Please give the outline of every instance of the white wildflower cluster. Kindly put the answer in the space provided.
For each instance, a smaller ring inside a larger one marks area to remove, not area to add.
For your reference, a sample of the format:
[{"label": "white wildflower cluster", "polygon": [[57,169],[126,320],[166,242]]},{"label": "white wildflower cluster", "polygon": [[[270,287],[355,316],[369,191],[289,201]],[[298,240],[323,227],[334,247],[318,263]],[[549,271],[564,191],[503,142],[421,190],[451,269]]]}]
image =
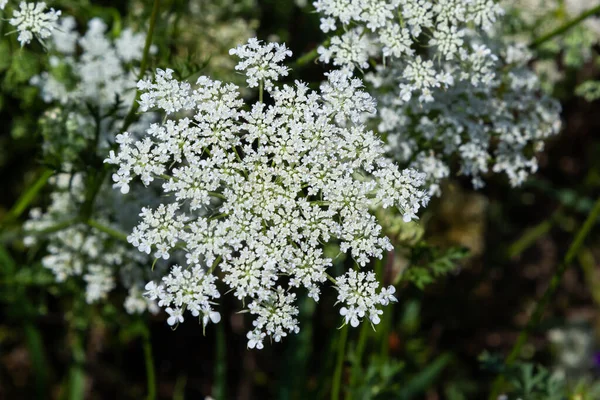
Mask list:
[{"label": "white wildflower cluster", "polygon": [[[152,263],[151,259],[105,233],[81,223],[77,223],[61,231],[48,234],[41,239],[34,235],[25,238],[25,243],[29,246],[45,243],[47,254],[42,259],[42,265],[52,271],[58,283],[64,282],[68,279],[77,279],[84,285],[86,301],[91,304],[105,300],[111,291],[116,288],[120,276],[121,283],[129,289],[129,295],[125,301],[125,310],[130,313],[139,313],[149,310],[156,313],[158,309],[155,303],[141,296],[145,275],[136,276],[136,272],[143,271],[142,267]],[[23,224],[26,232],[39,232],[70,220],[79,213],[79,208],[84,201],[84,175],[80,173],[59,173],[51,179],[52,186],[51,201],[45,212],[38,208],[31,210],[30,219]],[[96,217],[104,226],[113,227],[125,222],[119,217],[126,216],[126,205],[117,197],[106,196],[101,199]],[[120,209],[123,213],[119,215],[112,210]]]},{"label": "white wildflower cluster", "polygon": [[335,280],[339,292],[337,301],[344,304],[348,307],[342,307],[340,313],[351,326],[357,327],[362,319],[367,316],[371,323],[375,325],[380,323],[380,316],[384,312],[377,307],[381,305],[385,306],[398,300],[394,297],[395,289],[392,285],[377,292],[379,284],[373,272],[358,272],[353,270]]},{"label": "white wildflower cluster", "polygon": [[476,189],[484,185],[482,176],[490,171],[507,174],[512,187],[522,184],[529,174],[534,173],[538,166],[535,154],[543,149],[544,140],[559,132],[561,125],[559,104],[541,93],[538,78],[527,66],[530,56],[524,45],[509,45],[502,51],[491,78],[485,85],[459,84],[436,95],[436,102],[424,104],[415,99],[405,103],[397,101],[403,89],[386,90],[393,85],[394,70],[381,68],[369,77],[379,91],[385,92],[380,98],[380,117],[379,130],[387,134],[391,150],[399,159],[426,173],[432,194],[439,194],[439,181],[449,175],[449,160],[458,157],[460,168],[459,173],[470,176]]},{"label": "white wildflower cluster", "polygon": [[481,42],[482,33],[489,31],[498,17],[503,14],[503,10],[494,0],[316,0],[313,5],[321,15],[321,29],[326,33],[330,31],[334,32],[327,45],[317,48],[321,61],[342,67],[369,69],[369,59],[374,56],[383,56],[386,64],[391,64],[396,71],[395,78],[400,90],[400,99],[405,102],[417,95],[420,102],[433,102],[436,89],[447,89],[462,81],[469,81],[475,86],[487,84],[493,77],[492,71],[496,58]]},{"label": "white wildflower cluster", "polygon": [[[108,108],[113,107],[118,100],[129,106],[135,97],[136,77],[131,68],[132,64],[141,61],[145,38],[143,33],[135,33],[129,28],[123,30],[118,38],[113,40],[109,38],[106,25],[99,17],[89,21],[87,32],[82,36],[77,32],[74,18],[69,16],[62,19],[58,30],[52,38],[50,62],[51,70],[33,78],[32,83],[41,89],[43,99],[47,102],[57,102],[64,106],[84,107],[88,103],[100,108],[100,112],[106,112]],[[63,72],[65,69],[69,71],[67,78]]]},{"label": "white wildflower cluster", "polygon": [[273,42],[263,45],[255,38],[250,38],[246,44],[234,48],[229,51],[229,55],[235,55],[243,60],[234,68],[239,71],[244,71],[247,78],[247,83],[250,88],[254,88],[259,86],[259,82],[263,83],[266,90],[273,90],[273,81],[277,81],[279,77],[288,75],[288,68],[282,65],[281,62],[292,54],[285,46]]},{"label": "white wildflower cluster", "polygon": [[[333,263],[322,251],[325,244],[335,242],[363,268],[373,256],[380,258],[391,246],[371,212],[374,206],[397,207],[407,220],[415,218],[417,211],[429,201],[424,186],[424,175],[413,170],[401,170],[384,156],[384,143],[364,127],[365,115],[375,112],[373,99],[361,89],[361,83],[344,71],[333,71],[316,93],[301,82],[290,85],[275,84],[288,70],[279,63],[290,53],[283,45],[266,45],[251,39],[248,44],[233,50],[242,60],[239,69],[245,72],[249,85],[265,87],[269,100],[245,106],[236,85],[200,76],[194,86],[174,79],[170,70],[158,70],[155,81],[141,81],[138,86],[144,93],[141,102],[142,110],[158,108],[168,115],[163,124],[152,124],[141,141],[126,133],[118,137],[119,150],[105,161],[119,166],[113,177],[116,186],[126,193],[134,177],[140,177],[143,183],[162,182],[163,205],[142,209],[140,222],[128,239],[144,253],[167,259],[179,256],[178,265],[159,283],[148,283],[146,295],[167,309],[169,325],[183,322],[185,311],[202,318],[204,324],[220,319],[213,303],[224,289],[248,305],[248,312],[254,316],[253,328],[247,335],[249,348],[262,348],[264,338],[268,336],[277,341],[298,330],[296,293],[304,288],[315,301],[319,299],[322,284],[330,277],[327,270]],[[370,313],[375,304],[386,304],[382,294],[360,289],[360,294],[349,294],[360,286],[351,273],[346,280],[336,280],[344,303],[356,310],[366,304]]]},{"label": "white wildflower cluster", "polygon": [[[49,38],[58,27],[57,23],[62,11],[55,11],[52,7],[48,10],[45,2],[31,2],[21,1],[18,10],[15,9],[12,15],[8,22],[16,28],[18,33],[18,40],[22,46],[28,44],[35,38],[42,43],[44,39]],[[4,9],[8,0],[0,1],[0,9]]]},{"label": "white wildflower cluster", "polygon": [[[125,310],[132,314],[150,311],[157,312],[159,307],[143,296],[144,285],[152,275],[146,267],[153,260],[108,233],[88,225],[84,222],[72,223],[65,229],[38,238],[37,232],[71,221],[79,215],[86,196],[87,175],[80,171],[82,160],[90,155],[85,153],[97,143],[96,151],[104,158],[116,132],[120,129],[126,109],[134,101],[136,80],[132,70],[141,58],[145,37],[125,28],[116,39],[109,39],[106,24],[99,19],[92,19],[85,34],[78,34],[74,17],[62,18],[48,45],[49,70],[33,78],[31,83],[40,88],[40,95],[44,101],[54,104],[40,118],[39,123],[44,141],[43,150],[46,158],[57,165],[62,172],[53,177],[49,204],[45,211],[34,209],[25,225],[25,230],[32,233],[26,243],[31,246],[45,246],[46,253],[41,263],[53,272],[58,283],[74,279],[84,287],[86,300],[91,304],[107,300],[110,293],[120,285],[129,291],[124,303]],[[93,218],[98,223],[117,232],[130,230],[134,223],[130,216],[136,216],[140,202],[124,202],[121,196],[114,196],[112,191],[105,188],[109,183],[108,179],[101,184],[96,200]],[[139,134],[147,129],[153,116],[147,113],[139,122],[129,125],[131,134]],[[148,204],[148,190],[136,195],[136,200]],[[129,101],[126,106],[120,107],[118,100]]]}]

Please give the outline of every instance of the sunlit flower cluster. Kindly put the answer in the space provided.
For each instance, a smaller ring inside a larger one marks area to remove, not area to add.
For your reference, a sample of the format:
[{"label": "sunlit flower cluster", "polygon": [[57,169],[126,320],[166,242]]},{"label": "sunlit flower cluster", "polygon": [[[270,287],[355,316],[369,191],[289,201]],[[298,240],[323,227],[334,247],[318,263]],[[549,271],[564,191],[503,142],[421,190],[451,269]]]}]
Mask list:
[{"label": "sunlit flower cluster", "polygon": [[154,81],[142,80],[138,86],[142,91],[141,110],[160,109],[168,116],[164,123],[151,125],[144,138],[138,140],[126,133],[118,136],[119,151],[111,153],[106,161],[119,167],[112,179],[125,194],[136,176],[144,183],[162,182],[163,204],[141,210],[140,221],[128,240],[142,252],[166,259],[179,255],[179,265],[159,284],[149,283],[146,294],[168,310],[170,324],[183,322],[185,311],[203,318],[204,324],[219,319],[214,302],[226,290],[245,303],[250,314],[254,316],[253,328],[248,334],[248,347],[261,348],[263,339],[268,336],[276,341],[298,330],[296,288],[305,288],[313,299],[318,300],[322,284],[328,280],[335,281],[346,310],[356,310],[356,320],[365,315],[358,307],[364,303],[371,322],[377,323],[375,305],[386,305],[390,297],[367,289],[352,295],[352,289],[362,287],[354,275],[336,280],[327,272],[333,261],[323,254],[324,243],[337,242],[341,251],[351,255],[358,267],[364,267],[372,257],[382,258],[383,252],[392,248],[371,211],[375,206],[396,207],[408,222],[429,199],[424,187],[424,175],[412,169],[402,170],[384,156],[384,143],[364,127],[365,115],[375,113],[374,100],[362,90],[360,80],[350,77],[347,71],[333,71],[316,93],[301,82],[290,85],[275,84],[288,70],[279,63],[290,53],[283,45],[265,45],[252,39],[248,44],[232,51],[241,58],[239,69],[245,71],[249,85],[265,88],[269,102],[258,101],[246,107],[235,85],[200,76],[194,85],[174,79],[170,70],[158,70]]},{"label": "sunlit flower cluster", "polygon": [[395,69],[380,67],[376,73],[369,76],[377,91],[382,90],[385,94],[380,95],[379,120],[379,130],[388,134],[388,142],[392,152],[399,160],[427,173],[431,194],[439,194],[439,181],[449,175],[451,159],[457,156],[459,160],[459,174],[470,176],[476,189],[484,185],[482,177],[489,172],[506,173],[512,186],[521,185],[530,174],[536,172],[538,166],[535,154],[543,149],[544,141],[559,132],[561,125],[559,104],[541,93],[537,76],[526,67],[531,55],[525,47],[512,45],[505,48],[494,68],[489,73],[490,78],[483,86],[465,82],[435,94],[436,101],[424,104],[416,99],[406,102],[397,102],[398,96],[402,96],[402,89],[388,90],[393,86]]},{"label": "sunlit flower cluster", "polygon": [[488,75],[495,56],[478,42],[481,33],[490,30],[496,20],[503,12],[502,8],[491,0],[318,0],[313,3],[317,11],[322,15],[321,28],[324,32],[334,32],[326,46],[319,47],[320,61],[331,62],[336,66],[366,69],[370,67],[369,61],[371,57],[383,57],[385,62],[394,66],[401,91],[400,99],[407,101],[416,94],[421,102],[434,102],[432,94],[437,88],[446,89],[461,81],[472,81],[475,86],[490,79]]}]

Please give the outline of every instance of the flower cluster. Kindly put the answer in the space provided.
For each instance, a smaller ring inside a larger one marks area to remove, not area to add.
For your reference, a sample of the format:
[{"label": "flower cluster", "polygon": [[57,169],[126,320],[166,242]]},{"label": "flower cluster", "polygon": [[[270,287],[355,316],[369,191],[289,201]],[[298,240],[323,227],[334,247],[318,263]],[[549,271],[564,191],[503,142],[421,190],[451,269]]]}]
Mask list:
[{"label": "flower cluster", "polygon": [[[57,22],[62,11],[56,11],[52,8],[46,11],[46,2],[33,3],[21,1],[19,6],[19,10],[15,10],[11,19],[9,19],[9,23],[16,27],[18,34],[18,40],[23,46],[31,42],[34,37],[41,42],[52,35],[53,31],[57,30]],[[0,9],[4,8],[7,2],[6,0],[0,2]]]},{"label": "flower cluster", "polygon": [[[57,102],[64,106],[73,106],[90,103],[98,107],[105,112],[118,101],[130,104],[135,98],[136,77],[129,66],[141,60],[144,43],[144,34],[134,32],[127,27],[114,41],[109,38],[106,25],[99,17],[89,21],[86,33],[82,37],[77,31],[74,17],[63,18],[49,46],[53,54],[50,59],[52,69],[34,78],[32,83],[41,89],[43,99],[47,102]],[[62,72],[66,69],[71,72],[67,78]]]},{"label": "flower cluster", "polygon": [[[163,204],[142,210],[142,219],[128,239],[139,249],[156,257],[186,259],[160,284],[149,283],[146,294],[168,308],[171,323],[183,322],[185,310],[196,316],[202,314],[204,323],[219,320],[211,302],[219,297],[218,284],[226,284],[236,297],[244,301],[254,319],[254,327],[248,334],[248,347],[261,348],[265,336],[278,340],[298,330],[296,288],[305,288],[313,299],[318,300],[322,284],[331,278],[326,270],[333,262],[323,254],[323,245],[334,241],[361,266],[392,247],[370,210],[376,206],[397,207],[407,220],[414,219],[419,209],[427,203],[428,195],[423,189],[424,175],[413,170],[401,170],[384,156],[385,144],[363,126],[365,115],[375,112],[373,99],[361,89],[360,80],[350,77],[346,71],[332,71],[318,92],[312,91],[303,83],[276,85],[276,81],[288,70],[279,63],[290,53],[284,46],[266,45],[251,39],[248,44],[232,51],[243,59],[238,69],[245,71],[249,85],[266,89],[270,103],[259,101],[246,108],[236,85],[200,77],[194,86],[174,79],[170,70],[158,70],[156,81],[141,81],[137,87],[143,90],[142,109],[158,108],[167,114],[166,122],[152,125],[143,139],[137,140],[129,134],[119,136],[120,149],[105,161],[119,166],[112,179],[124,193],[135,177],[140,177],[143,183],[162,182]],[[350,274],[347,279],[336,281],[346,303],[356,311],[366,303],[371,314],[376,304],[386,304],[381,294],[361,289],[360,294],[351,294],[362,285]]]},{"label": "flower cluster", "polygon": [[345,317],[345,322],[350,324],[354,327],[358,326],[361,319],[367,315],[371,323],[377,325],[380,321],[380,315],[384,312],[376,307],[379,305],[387,305],[391,302],[396,302],[397,300],[394,295],[396,289],[392,286],[381,289],[378,294],[377,291],[379,284],[373,272],[358,272],[353,270],[342,276],[336,279],[336,285],[338,289],[338,301],[348,306],[340,308],[340,314]]},{"label": "flower cluster", "polygon": [[541,93],[539,82],[527,65],[531,58],[524,46],[507,44],[496,38],[498,28],[494,23],[505,11],[492,0],[392,0],[380,1],[358,0],[318,0],[313,4],[322,16],[322,30],[341,33],[330,38],[328,46],[321,46],[318,50],[322,61],[349,68],[370,68],[370,57],[383,56],[383,62],[366,75],[372,86],[372,93],[379,101],[378,130],[386,136],[389,150],[397,160],[426,173],[431,195],[440,195],[440,181],[450,175],[452,160],[459,160],[459,174],[470,176],[476,189],[484,185],[482,176],[489,172],[506,173],[512,186],[519,185],[538,168],[534,154],[542,149],[544,140],[558,132],[560,128],[559,105]]},{"label": "flower cluster", "polygon": [[[421,102],[433,102],[432,91],[437,88],[448,88],[461,81],[474,81],[475,86],[481,80],[490,79],[487,74],[495,59],[489,50],[478,43],[480,33],[490,30],[496,20],[503,12],[502,8],[492,0],[318,0],[313,3],[317,11],[322,15],[321,28],[324,32],[342,32],[331,37],[328,46],[319,47],[320,60],[327,63],[332,62],[335,66],[369,68],[369,57],[381,55],[397,68],[398,84],[401,90],[400,98],[407,102],[416,93]],[[480,30],[472,30],[470,26]]]},{"label": "flower cluster", "polygon": [[405,162],[427,174],[432,194],[439,194],[439,181],[449,175],[448,160],[458,156],[460,168],[459,173],[470,176],[476,189],[484,185],[482,176],[490,171],[506,174],[512,187],[522,184],[529,174],[538,170],[535,154],[543,149],[544,140],[559,132],[561,125],[559,104],[541,93],[537,76],[526,67],[531,55],[524,46],[510,45],[503,50],[491,75],[495,77],[482,85],[474,86],[470,83],[462,83],[436,95],[436,102],[424,104],[415,99],[405,103],[396,101],[403,89],[387,90],[394,82],[394,69],[381,69],[368,77],[377,87],[386,89],[386,93],[380,96],[380,117],[379,130],[387,134],[391,150],[399,160]]},{"label": "flower cluster", "polygon": [[[52,271],[57,282],[61,283],[70,278],[79,277],[84,281],[86,301],[90,304],[105,300],[110,292],[116,287],[119,277],[116,271],[120,272],[120,282],[130,291],[124,303],[126,311],[132,314],[146,311],[157,312],[158,308],[153,302],[142,297],[141,293],[147,273],[140,274],[140,265],[147,265],[151,259],[105,233],[82,223],[76,223],[61,231],[48,234],[43,240],[48,242],[46,248],[47,254],[42,259],[42,265]],[[61,173],[52,178],[52,186],[51,203],[43,213],[41,209],[36,208],[31,211],[30,218],[24,225],[25,232],[36,233],[55,226],[59,223],[65,223],[79,212],[79,208],[84,201],[85,183],[82,173]],[[125,204],[117,197],[108,196],[101,199],[96,217],[99,222],[108,227],[114,226],[116,220],[120,224],[126,223],[125,219],[129,209],[138,205]],[[41,242],[36,235],[25,237],[25,243],[29,246],[34,246]],[[122,210],[122,215],[115,214],[114,210]]]},{"label": "flower cluster", "polygon": [[[153,260],[108,233],[80,221],[69,223],[79,214],[86,199],[88,177],[80,168],[91,149],[105,157],[117,131],[121,128],[126,110],[121,104],[121,100],[134,101],[136,79],[132,70],[141,58],[145,39],[143,34],[137,34],[126,27],[116,39],[109,38],[106,24],[98,18],[90,20],[87,31],[84,35],[78,34],[74,17],[69,16],[61,19],[48,44],[50,69],[31,79],[31,83],[39,88],[41,98],[52,105],[38,121],[44,140],[43,150],[47,161],[61,171],[53,179],[49,206],[44,210],[34,209],[24,229],[32,234],[26,239],[29,246],[45,245],[46,254],[42,260],[42,265],[51,270],[59,283],[71,279],[83,284],[86,301],[91,304],[104,301],[119,284],[130,291],[123,304],[129,314],[159,311],[157,306],[142,295],[145,282],[153,275],[145,267]],[[131,217],[136,215],[141,202],[147,204],[154,201],[147,190],[136,194],[135,201],[124,202],[121,196],[115,196],[111,190],[105,190],[110,183],[108,179],[100,183],[99,194],[96,199],[93,217],[96,223],[115,232],[130,230],[134,223]],[[153,116],[148,114],[129,127],[131,134],[137,135],[147,129]],[[67,224],[67,228],[39,239],[36,233],[61,224]],[[156,269],[157,275],[163,268],[159,265]]]}]

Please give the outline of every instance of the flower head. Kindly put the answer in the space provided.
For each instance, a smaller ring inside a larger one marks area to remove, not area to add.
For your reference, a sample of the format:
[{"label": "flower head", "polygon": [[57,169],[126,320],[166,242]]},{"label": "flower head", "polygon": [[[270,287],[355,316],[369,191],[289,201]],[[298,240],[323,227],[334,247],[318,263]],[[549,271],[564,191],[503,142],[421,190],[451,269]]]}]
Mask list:
[{"label": "flower head", "polygon": [[46,12],[46,2],[32,3],[22,1],[19,6],[20,10],[15,10],[12,17],[9,21],[10,24],[16,27],[19,34],[18,39],[22,46],[29,43],[35,37],[41,41],[51,36],[52,32],[56,28],[58,19],[62,11],[56,11],[52,8]]},{"label": "flower head", "polygon": [[[139,86],[145,92],[141,99],[145,107],[158,107],[170,116],[163,124],[152,124],[145,137],[135,140],[126,135],[119,137],[120,150],[105,161],[119,166],[113,180],[122,188],[138,175],[145,185],[161,180],[164,203],[155,208],[143,208],[140,221],[128,240],[142,252],[165,258],[176,256],[185,263],[173,268],[160,287],[147,286],[147,295],[171,309],[170,322],[176,323],[185,310],[203,317],[203,323],[218,321],[212,309],[213,302],[219,295],[217,283],[227,284],[234,296],[248,304],[248,311],[254,316],[253,329],[248,335],[250,348],[261,348],[265,334],[277,341],[298,330],[296,288],[305,288],[316,301],[333,261],[324,255],[323,245],[334,241],[362,267],[392,247],[370,210],[376,206],[397,207],[408,220],[417,218],[415,213],[428,202],[423,174],[413,170],[401,170],[384,156],[383,142],[364,127],[365,115],[374,113],[374,101],[362,88],[360,80],[350,77],[347,71],[333,71],[318,92],[312,91],[302,82],[276,86],[277,72],[257,75],[259,61],[252,61],[243,67],[251,87],[260,79],[273,81],[265,86],[273,102],[268,105],[260,101],[245,107],[237,86],[200,77],[194,86],[178,81],[167,71],[157,71],[156,82],[142,81]],[[233,51],[247,61],[265,58],[277,64],[288,52],[283,46],[266,45],[253,40]],[[187,111],[186,115],[175,115],[175,108]],[[378,312],[372,310],[374,321]]]}]

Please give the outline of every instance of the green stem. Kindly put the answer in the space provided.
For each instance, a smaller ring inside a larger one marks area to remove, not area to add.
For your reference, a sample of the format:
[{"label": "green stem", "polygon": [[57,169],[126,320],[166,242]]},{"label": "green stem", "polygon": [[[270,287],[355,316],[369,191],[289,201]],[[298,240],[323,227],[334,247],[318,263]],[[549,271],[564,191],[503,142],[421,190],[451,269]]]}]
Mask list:
[{"label": "green stem", "polygon": [[[369,334],[370,325],[365,320],[361,326],[359,337],[356,347],[353,360],[352,371],[350,377],[349,387],[352,389],[353,388],[362,372],[362,358],[366,344],[367,338]],[[351,396],[348,397],[351,399]]]},{"label": "green stem", "polygon": [[84,368],[83,368],[85,361],[85,353],[83,345],[83,340],[81,332],[75,331],[72,342],[73,362],[70,368],[69,376],[68,395],[69,400],[83,400],[85,396],[85,382],[86,378]]},{"label": "green stem", "polygon": [[28,236],[43,236],[49,234],[58,232],[68,228],[82,221],[78,218],[73,218],[56,224],[46,228],[38,230],[30,231],[25,231],[7,232],[0,236],[0,243],[10,242],[17,239]]},{"label": "green stem", "polygon": [[156,400],[156,386],[155,369],[152,351],[150,336],[150,330],[146,327],[142,336],[145,364],[147,383],[147,400]]},{"label": "green stem", "polygon": [[215,384],[213,392],[214,399],[226,399],[227,385],[227,346],[224,327],[224,323],[218,323],[216,329],[216,358],[214,374],[215,374]]},{"label": "green stem", "polygon": [[[138,80],[143,79],[149,63],[149,56],[152,43],[152,39],[160,7],[160,0],[154,0],[153,7],[150,19],[150,23],[144,46],[143,55],[140,65],[140,69],[138,77]],[[141,93],[137,90],[135,99],[125,119],[122,130],[125,131],[133,121],[139,105],[138,101]]]},{"label": "green stem", "polygon": [[259,102],[262,103],[263,103],[263,98],[264,86],[264,82],[262,79],[259,83]]},{"label": "green stem", "polygon": [[525,231],[520,238],[511,244],[508,249],[508,257],[513,258],[519,256],[524,251],[532,245],[542,236],[549,232],[552,227],[555,223],[561,211],[559,207],[550,218],[545,220],[539,224]]},{"label": "green stem", "polygon": [[[522,346],[525,344],[534,328],[538,325],[548,304],[553,297],[557,289],[564,274],[581,248],[586,238],[600,215],[600,197],[595,204],[567,251],[566,255],[554,274],[549,285],[541,298],[538,302],[528,322],[525,327],[520,333],[514,345],[505,362],[507,367],[513,364],[521,352]],[[504,379],[501,373],[493,383],[490,400],[495,400],[504,384]]]},{"label": "green stem", "polygon": [[90,219],[85,223],[89,226],[109,235],[110,236],[120,241],[128,243],[126,234],[107,226],[105,226],[94,220]]},{"label": "green stem", "polygon": [[335,369],[332,383],[331,400],[339,400],[342,376],[344,358],[345,354],[345,350],[348,334],[349,328],[347,324],[341,328],[340,337],[338,343],[337,356]]},{"label": "green stem", "polygon": [[9,210],[4,219],[3,224],[6,224],[18,218],[27,208],[35,198],[38,193],[45,185],[49,179],[55,172],[49,169],[45,169],[32,186],[27,189],[19,198],[13,207]]},{"label": "green stem", "polygon": [[551,32],[536,39],[530,44],[530,48],[535,48],[552,39],[557,36],[559,36],[589,17],[600,13],[600,5],[596,6],[583,12],[578,16],[572,20],[568,21]]}]

